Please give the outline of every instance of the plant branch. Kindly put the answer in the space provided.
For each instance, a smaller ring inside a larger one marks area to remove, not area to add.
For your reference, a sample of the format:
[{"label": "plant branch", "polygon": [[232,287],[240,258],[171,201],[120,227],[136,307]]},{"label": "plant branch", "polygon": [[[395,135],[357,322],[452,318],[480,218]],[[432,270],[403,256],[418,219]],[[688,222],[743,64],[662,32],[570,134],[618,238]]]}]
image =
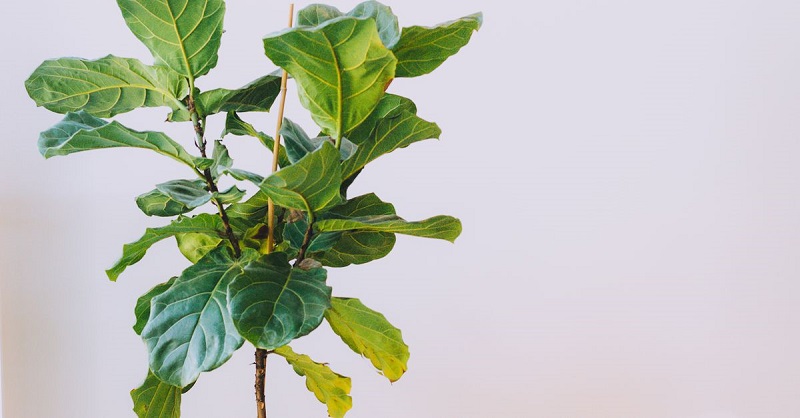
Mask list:
[{"label": "plant branch", "polygon": [[266,350],[258,349],[255,354],[256,375],[255,386],[255,394],[257,406],[258,418],[266,418],[266,402],[265,395],[266,373],[267,357],[268,353]]},{"label": "plant branch", "polygon": [[309,224],[304,236],[304,239],[294,264],[295,267],[299,266],[302,261],[305,260],[306,254],[312,238],[313,236],[313,231],[314,221],[313,216],[309,213]]},{"label": "plant branch", "polygon": [[[205,120],[201,119],[196,109],[193,97],[190,94],[189,101],[189,109],[191,118],[196,136],[195,144],[200,151],[202,157],[207,158],[205,134]],[[241,257],[241,250],[239,242],[230,224],[230,220],[222,203],[215,196],[212,200],[217,207],[224,226],[226,235],[232,246],[236,258]],[[213,194],[217,194],[219,190],[210,169],[206,169],[201,172],[209,190]]]}]

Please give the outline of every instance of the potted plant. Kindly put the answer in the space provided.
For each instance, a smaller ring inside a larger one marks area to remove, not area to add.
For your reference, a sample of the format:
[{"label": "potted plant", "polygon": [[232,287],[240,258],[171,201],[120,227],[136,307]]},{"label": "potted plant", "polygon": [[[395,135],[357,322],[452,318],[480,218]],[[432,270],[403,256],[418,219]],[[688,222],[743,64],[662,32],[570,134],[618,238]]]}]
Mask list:
[{"label": "potted plant", "polygon": [[[64,58],[44,61],[24,84],[35,104],[65,115],[62,121],[39,135],[39,150],[45,158],[104,148],[128,147],[150,149],[185,166],[188,178],[165,181],[135,199],[138,206],[147,216],[175,218],[166,226],[149,228],[140,239],[124,246],[122,256],[106,273],[112,281],[144,257],[151,245],[172,237],[192,265],[175,277],[155,286],[136,302],[134,331],[143,337],[150,362],[144,384],[130,392],[139,417],[179,417],[182,392],[189,391],[201,374],[219,368],[246,342],[255,347],[257,416],[266,417],[264,382],[268,354],[285,358],[333,417],[343,417],[351,407],[350,380],[307,356],[294,352],[289,344],[327,322],[349,348],[368,359],[390,381],[399,380],[406,370],[409,353],[399,331],[381,314],[354,298],[336,296],[326,281],[328,270],[379,260],[393,249],[396,233],[452,241],[461,233],[461,222],[450,216],[437,216],[421,221],[408,221],[398,216],[393,205],[372,194],[350,197],[347,190],[367,166],[384,154],[440,135],[439,126],[420,117],[412,100],[390,93],[389,86],[396,77],[416,77],[430,73],[463,47],[483,22],[480,13],[432,27],[401,27],[389,6],[368,0],[346,13],[327,5],[313,5],[291,14],[289,28],[264,37],[265,55],[280,68],[238,89],[199,90],[194,82],[217,65],[225,12],[224,0],[161,1],[155,0],[117,0],[128,27],[152,52],[154,64],[111,55],[95,60]],[[143,107],[168,107],[170,123],[187,123],[197,154],[160,131],[136,131],[108,118]],[[262,175],[237,169],[224,139],[228,136],[251,136],[273,152],[272,171]],[[300,100],[320,129],[314,136],[282,115],[289,77],[294,80]],[[270,111],[279,97],[277,133],[271,137],[244,120],[243,113]],[[207,119],[216,116],[225,117],[223,139],[211,140],[206,130]],[[227,175],[243,183],[221,190],[219,180]],[[255,192],[248,196],[243,184],[250,184]],[[197,211],[212,206],[214,212]]]}]

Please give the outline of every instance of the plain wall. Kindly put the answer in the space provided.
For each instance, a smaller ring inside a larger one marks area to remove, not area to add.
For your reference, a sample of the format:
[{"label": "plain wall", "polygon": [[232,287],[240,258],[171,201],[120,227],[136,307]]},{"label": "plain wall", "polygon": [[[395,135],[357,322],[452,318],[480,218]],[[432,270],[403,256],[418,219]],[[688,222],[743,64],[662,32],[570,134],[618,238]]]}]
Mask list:
[{"label": "plain wall", "polygon": [[[780,418],[800,417],[800,24],[800,1],[690,0],[429,1],[407,0],[391,2],[403,25],[433,24],[483,10],[487,23],[469,46],[430,76],[394,82],[392,91],[415,99],[422,117],[440,123],[443,140],[418,144],[375,161],[354,186],[354,195],[374,191],[410,220],[448,213],[462,218],[465,232],[456,245],[401,236],[392,256],[369,265],[329,272],[335,295],[359,297],[402,329],[412,352],[409,374],[393,386],[343,345],[327,326],[293,346],[353,378],[354,418]],[[30,1],[5,3],[0,48],[0,249],[3,417],[134,417],[128,392],[140,383],[146,371],[146,350],[131,328],[136,297],[187,267],[170,241],[158,245],[114,284],[103,273],[121,254],[121,246],[162,221],[141,215],[133,198],[163,181],[190,176],[181,166],[142,150],[108,150],[44,160],[36,150],[37,134],[61,119],[28,100],[22,81],[45,59],[63,56],[97,58],[109,53],[150,61],[149,53],[127,29],[114,1]],[[287,4],[274,1],[230,0],[219,67],[199,82],[200,88],[237,87],[275,68],[262,54],[261,36],[285,26]],[[184,417],[210,418],[254,416],[252,350],[247,344],[226,366],[202,378],[184,398]],[[269,358],[268,399],[271,418],[311,418],[327,415],[282,358]],[[135,129],[163,129],[190,148],[192,135],[189,125],[164,125],[165,109],[148,109],[118,118]],[[226,139],[239,166],[264,172],[268,154],[247,138]],[[291,89],[288,116],[314,129]],[[273,132],[275,115],[245,115],[265,132]],[[212,136],[222,129],[218,117],[208,129]],[[357,2],[343,0],[335,5],[347,10]]]}]

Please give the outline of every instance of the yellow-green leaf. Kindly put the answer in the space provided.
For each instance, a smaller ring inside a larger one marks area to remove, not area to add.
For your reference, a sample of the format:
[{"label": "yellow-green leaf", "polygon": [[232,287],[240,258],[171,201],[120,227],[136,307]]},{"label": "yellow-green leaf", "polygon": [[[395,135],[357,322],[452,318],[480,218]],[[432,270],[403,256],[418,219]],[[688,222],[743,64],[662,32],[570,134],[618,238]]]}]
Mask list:
[{"label": "yellow-green leaf", "polygon": [[309,356],[295,353],[288,345],[274,350],[274,353],[284,357],[298,375],[306,377],[306,386],[317,398],[321,402],[327,406],[329,416],[333,418],[343,418],[352,407],[352,399],[349,395],[351,388],[351,379],[334,372],[325,364],[314,362]]},{"label": "yellow-green leaf", "polygon": [[377,369],[392,382],[399,380],[407,369],[409,354],[408,346],[403,341],[401,331],[389,323],[384,315],[367,307],[359,299],[331,298],[331,308],[326,312],[325,317],[333,330],[354,351],[368,358]]}]

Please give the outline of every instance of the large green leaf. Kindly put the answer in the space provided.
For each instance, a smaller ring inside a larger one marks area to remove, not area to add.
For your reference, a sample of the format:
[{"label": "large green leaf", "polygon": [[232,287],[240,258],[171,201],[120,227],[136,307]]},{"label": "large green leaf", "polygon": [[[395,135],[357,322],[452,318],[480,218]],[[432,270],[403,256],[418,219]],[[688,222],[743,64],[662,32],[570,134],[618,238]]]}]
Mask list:
[{"label": "large green leaf", "polygon": [[[196,104],[201,116],[208,116],[223,112],[268,112],[280,92],[281,76],[267,75],[256,80],[245,86],[238,89],[216,89],[203,92],[196,98]],[[181,111],[172,113],[170,120],[175,121],[190,121],[190,115],[188,111]]]},{"label": "large green leaf", "polygon": [[163,293],[171,287],[177,278],[178,277],[174,277],[167,282],[157,285],[139,298],[136,303],[134,311],[136,319],[136,322],[133,327],[134,330],[137,335],[141,335],[141,333],[147,323],[150,315],[151,301],[154,297]]},{"label": "large green leaf", "polygon": [[67,114],[63,120],[48,130],[41,133],[38,142],[40,153],[46,158],[61,156],[84,151],[107,148],[126,147],[149,149],[194,167],[196,162],[195,157],[191,156],[182,146],[161,132],[142,132],[134,131],[115,121],[110,123],[91,115],[85,111],[80,111]]},{"label": "large green leaf", "polygon": [[298,12],[298,24],[301,26],[317,26],[336,18],[344,16],[349,16],[364,19],[371,19],[376,22],[379,34],[382,41],[386,47],[391,49],[399,41],[400,35],[400,30],[398,20],[392,11],[391,8],[376,1],[365,1],[346,14],[334,7],[320,4],[313,4],[303,9]]},{"label": "large green leaf", "polygon": [[416,26],[404,28],[400,39],[396,46],[392,49],[398,61],[396,73],[396,77],[416,77],[432,72],[468,43],[474,31],[479,30],[482,24],[483,16],[480,12],[451,22],[444,23],[434,27],[428,27]]},{"label": "large green leaf", "polygon": [[234,326],[227,306],[226,289],[232,279],[241,273],[244,265],[253,254],[247,251],[240,260],[234,259],[228,249],[223,247],[210,252],[196,264],[186,269],[168,290],[152,299],[150,317],[142,333],[142,337],[148,347],[150,368],[157,377],[166,383],[183,388],[195,382],[201,373],[213,370],[225,363],[244,342]]},{"label": "large green leaf", "polygon": [[117,0],[123,16],[129,28],[149,49],[158,63],[162,63],[191,80],[209,72],[217,63],[225,10],[224,0]]},{"label": "large green leaf", "polygon": [[187,259],[193,263],[196,263],[211,251],[218,247],[222,243],[223,239],[217,236],[212,236],[201,233],[184,233],[175,235],[179,250]]},{"label": "large green leaf", "polygon": [[153,107],[168,106],[174,110],[183,107],[180,100],[188,94],[188,85],[185,79],[163,67],[154,67],[148,66],[135,59],[117,57],[110,55],[97,60],[87,60],[75,58],[63,58],[46,61],[37,68],[25,83],[29,95],[37,104],[57,113],[65,113],[83,110],[97,117],[109,117],[141,107]]},{"label": "large green leaf", "polygon": [[325,317],[332,328],[353,351],[364,356],[392,382],[399,380],[407,369],[409,354],[408,346],[403,341],[401,331],[389,323],[384,315],[367,307],[359,299],[332,298],[331,307],[326,313]]},{"label": "large green leaf", "polygon": [[128,267],[136,263],[142,259],[150,247],[161,240],[183,233],[203,233],[212,236],[224,236],[222,231],[223,227],[222,222],[218,215],[202,214],[192,218],[184,218],[173,222],[167,226],[156,228],[148,228],[143,236],[138,240],[134,242],[123,246],[123,254],[120,260],[116,262],[114,266],[107,270],[106,272],[110,280],[116,281],[120,274]]},{"label": "large green leaf", "polygon": [[152,372],[148,371],[148,374],[143,384],[130,392],[134,405],[133,409],[139,418],[179,418],[180,414],[181,398],[182,392],[181,388],[169,385],[159,380]]},{"label": "large green leaf", "polygon": [[[343,232],[329,232],[317,234],[309,247],[311,257],[330,267],[345,267],[351,264],[364,264],[384,257],[390,253],[396,242],[394,233],[366,231],[345,231]],[[394,206],[381,200],[374,194],[368,194],[351,199],[319,216],[324,219],[332,219],[377,216],[391,216],[396,214]]]},{"label": "large green leaf", "polygon": [[321,402],[327,406],[329,416],[333,418],[343,418],[352,407],[352,399],[349,395],[351,388],[351,379],[334,372],[326,364],[314,362],[309,356],[295,353],[288,345],[274,350],[275,353],[285,358],[297,374],[306,378],[306,386],[317,398]]},{"label": "large green leaf", "polygon": [[292,268],[285,253],[277,252],[262,257],[250,263],[244,268],[244,272],[235,278],[228,287],[228,305],[235,325],[241,335],[259,348],[270,350],[283,346],[295,339],[306,335],[318,327],[323,318],[324,313],[330,305],[331,288],[326,285],[326,271],[321,268],[306,270],[299,268]]},{"label": "large green leaf", "polygon": [[297,83],[301,102],[311,113],[313,118],[325,134],[339,140],[345,133],[365,120],[374,109],[394,75],[396,60],[394,56],[381,42],[375,21],[370,19],[365,20],[349,17],[341,17],[317,27],[298,27],[265,37],[264,43],[267,56],[294,77]]},{"label": "large green leaf", "polygon": [[317,26],[321,24],[344,15],[340,10],[332,6],[321,4],[313,4],[300,10],[297,15],[297,26]]},{"label": "large green leaf", "polygon": [[352,264],[360,265],[368,263],[382,258],[388,255],[394,247],[396,240],[395,234],[382,232],[358,231],[349,231],[343,233],[338,241],[330,250],[317,254],[311,254],[311,257],[326,266],[333,267],[346,267]]},{"label": "large green leaf", "polygon": [[437,216],[420,222],[409,222],[393,215],[388,216],[369,216],[346,219],[328,219],[315,222],[315,229],[320,232],[333,232],[355,230],[396,233],[427,238],[443,239],[452,242],[459,236],[462,230],[461,222],[457,219],[449,216]]},{"label": "large green leaf", "polygon": [[191,208],[197,208],[209,202],[211,198],[210,193],[205,188],[205,183],[201,180],[174,180],[156,185],[156,189],[172,199]]},{"label": "large green leaf", "polygon": [[136,198],[137,205],[147,216],[170,217],[187,213],[195,209],[187,207],[185,204],[179,202],[157,189],[156,189],[141,195]]},{"label": "large green leaf", "polygon": [[442,130],[434,123],[425,121],[409,110],[401,110],[398,116],[384,118],[380,120],[367,140],[360,143],[357,150],[352,157],[344,162],[342,169],[344,178],[348,178],[362,169],[369,163],[381,156],[397,149],[406,147],[416,142],[433,138],[439,138]]},{"label": "large green leaf", "polygon": [[[225,136],[229,134],[240,136],[250,136],[256,138],[267,148],[272,152],[274,148],[274,139],[265,133],[258,131],[250,124],[244,121],[234,112],[229,112],[227,115],[225,129],[221,136]],[[280,145],[279,152],[279,164],[282,168],[291,165],[291,163],[287,156],[286,151],[283,145]]]},{"label": "large green leaf", "polygon": [[417,110],[416,105],[409,99],[401,96],[390,94],[385,94],[382,98],[375,110],[371,113],[367,119],[354,129],[346,133],[346,137],[357,144],[361,144],[369,140],[372,134],[379,122],[387,118],[392,118],[400,116],[403,111],[407,111],[416,114]]},{"label": "large green leaf", "polygon": [[330,142],[325,142],[318,150],[305,156],[296,163],[279,171],[264,179],[257,175],[239,170],[232,170],[231,174],[240,179],[256,183],[263,192],[274,200],[275,204],[285,208],[301,210],[311,213],[315,213],[337,204],[342,200],[339,191],[341,183],[340,153]]}]

